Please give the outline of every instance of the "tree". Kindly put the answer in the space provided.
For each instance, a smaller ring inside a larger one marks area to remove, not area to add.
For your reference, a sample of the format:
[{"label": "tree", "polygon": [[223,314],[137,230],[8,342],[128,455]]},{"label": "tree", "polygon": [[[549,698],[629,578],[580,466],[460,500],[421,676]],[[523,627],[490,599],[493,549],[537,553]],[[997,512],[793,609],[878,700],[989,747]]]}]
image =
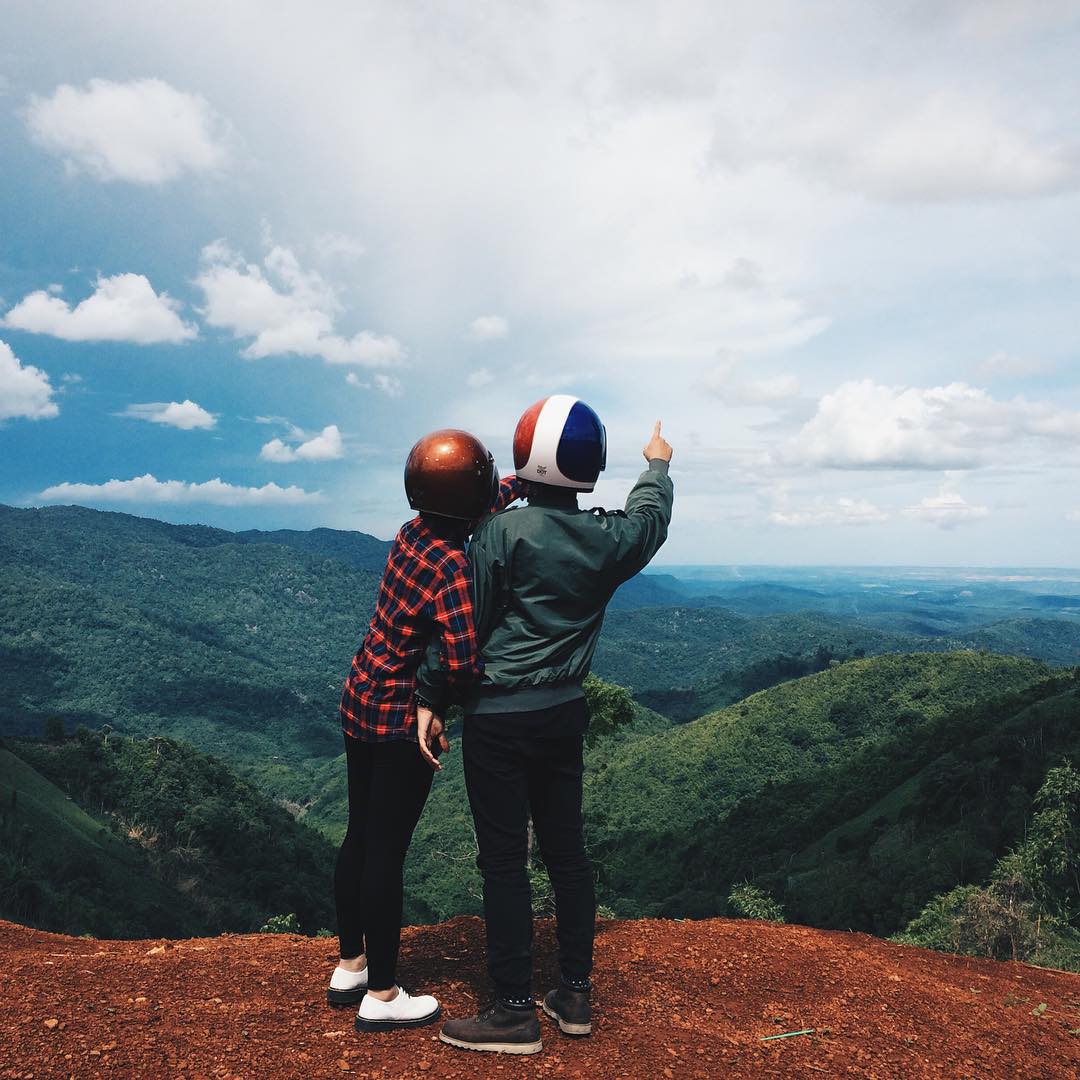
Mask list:
[{"label": "tree", "polygon": [[1068,761],[1049,770],[1032,803],[1037,808],[1028,839],[999,860],[986,886],[966,885],[932,899],[897,939],[907,943],[954,952],[1041,963],[1072,969],[1080,968],[1080,830],[1080,775]]},{"label": "tree", "polygon": [[1050,769],[1033,802],[1037,810],[1032,823],[1029,845],[1036,874],[1036,889],[1042,902],[1056,909],[1057,913],[1071,922],[1080,917],[1080,773],[1067,761],[1060,766]]},{"label": "tree", "polygon": [[590,673],[584,680],[583,685],[591,717],[586,739],[588,745],[594,745],[597,740],[632,722],[635,715],[634,703],[630,691],[623,687],[605,682]]}]

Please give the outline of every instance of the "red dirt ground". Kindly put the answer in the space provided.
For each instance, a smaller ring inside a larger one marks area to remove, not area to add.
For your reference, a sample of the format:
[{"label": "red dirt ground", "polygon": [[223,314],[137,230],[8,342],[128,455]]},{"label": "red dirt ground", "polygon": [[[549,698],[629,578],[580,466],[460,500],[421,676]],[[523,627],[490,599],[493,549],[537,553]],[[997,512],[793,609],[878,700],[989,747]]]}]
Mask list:
[{"label": "red dirt ground", "polygon": [[[325,988],[335,957],[334,940],[264,935],[170,941],[100,941],[59,936],[0,922],[0,1077],[367,1077],[434,1077],[467,1080],[564,1077],[579,1080],[841,1076],[891,1078],[951,1077],[1048,1078],[1080,1077],[1080,975],[942,955],[865,936],[743,921],[603,923],[597,941],[594,1035],[581,1041],[566,1038],[541,1016],[545,1051],[529,1059],[467,1053],[438,1043],[435,1028],[363,1037],[352,1030],[352,1014],[325,1005]],[[477,919],[460,918],[436,927],[407,929],[400,970],[404,984],[438,995],[448,1016],[466,1015],[484,1001],[482,926]],[[535,988],[541,992],[551,982],[552,927],[541,922],[536,939],[542,961]],[[814,1027],[815,1034],[763,1043],[763,1035]]]}]

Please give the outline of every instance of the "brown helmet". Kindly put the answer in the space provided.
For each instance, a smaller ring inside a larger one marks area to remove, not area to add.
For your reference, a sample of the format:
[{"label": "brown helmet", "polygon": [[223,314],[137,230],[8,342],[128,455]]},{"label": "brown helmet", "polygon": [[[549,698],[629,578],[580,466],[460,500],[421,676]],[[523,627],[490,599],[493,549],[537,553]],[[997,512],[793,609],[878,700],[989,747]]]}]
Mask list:
[{"label": "brown helmet", "polygon": [[476,437],[465,431],[456,429],[442,429],[424,436],[412,447],[405,466],[405,487],[409,505],[415,510],[463,520],[475,520],[484,515],[494,502],[499,479],[493,456]]}]

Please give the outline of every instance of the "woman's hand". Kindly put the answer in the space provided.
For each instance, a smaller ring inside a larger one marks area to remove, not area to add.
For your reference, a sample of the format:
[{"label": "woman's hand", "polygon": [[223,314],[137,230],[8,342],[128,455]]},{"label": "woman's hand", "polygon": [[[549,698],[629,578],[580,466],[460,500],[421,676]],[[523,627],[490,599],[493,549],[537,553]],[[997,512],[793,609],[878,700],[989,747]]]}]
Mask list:
[{"label": "woman's hand", "polygon": [[418,741],[421,756],[437,771],[442,771],[442,766],[438,759],[439,754],[449,751],[449,743],[444,733],[444,724],[442,719],[434,714],[432,710],[425,705],[417,704],[417,715]]}]

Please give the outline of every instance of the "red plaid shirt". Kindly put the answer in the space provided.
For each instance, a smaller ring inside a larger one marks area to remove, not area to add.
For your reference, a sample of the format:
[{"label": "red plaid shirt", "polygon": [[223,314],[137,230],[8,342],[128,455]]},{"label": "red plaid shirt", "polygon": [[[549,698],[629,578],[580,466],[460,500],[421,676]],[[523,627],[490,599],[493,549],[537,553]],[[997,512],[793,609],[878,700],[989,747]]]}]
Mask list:
[{"label": "red plaid shirt", "polygon": [[[374,615],[344,686],[340,709],[341,722],[345,734],[367,741],[416,740],[415,674],[427,647],[437,636],[441,662],[450,690],[462,688],[483,673],[473,619],[470,564],[461,541],[434,532],[419,515],[401,528],[390,551]],[[492,513],[503,508],[524,494],[524,482],[512,476],[502,480]]]}]

